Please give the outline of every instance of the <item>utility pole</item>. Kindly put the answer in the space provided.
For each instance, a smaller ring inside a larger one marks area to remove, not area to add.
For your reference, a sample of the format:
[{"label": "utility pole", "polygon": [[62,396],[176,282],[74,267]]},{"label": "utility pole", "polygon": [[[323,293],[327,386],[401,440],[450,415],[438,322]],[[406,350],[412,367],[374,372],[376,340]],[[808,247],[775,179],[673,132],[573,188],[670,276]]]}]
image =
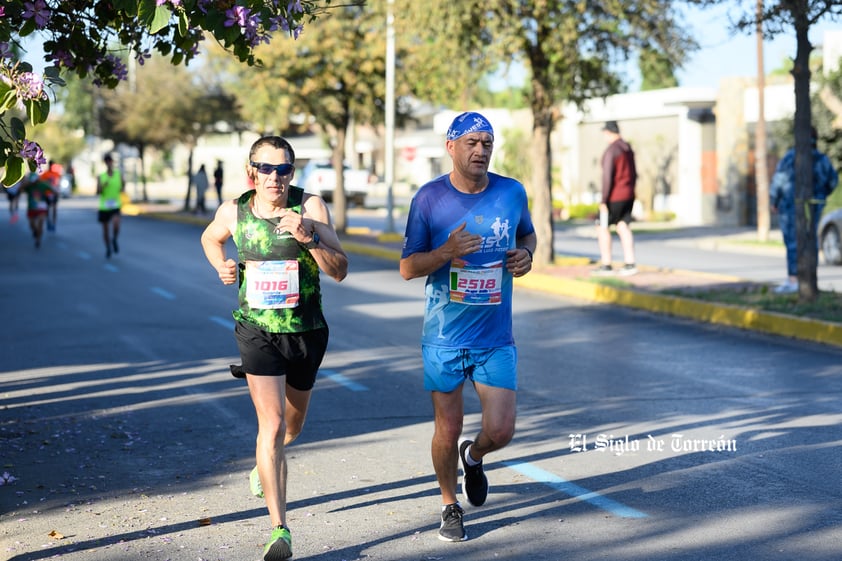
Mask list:
[{"label": "utility pole", "polygon": [[387,207],[386,234],[395,232],[394,215],[394,172],[395,104],[395,37],[393,8],[394,0],[388,0],[387,7],[386,54],[386,71],[385,128],[384,156],[385,168],[385,180],[387,188]]},{"label": "utility pole", "polygon": [[755,160],[756,208],[757,231],[758,241],[764,242],[769,240],[770,221],[769,181],[767,163],[767,141],[765,115],[765,76],[763,38],[763,0],[757,0],[756,11],[757,73],[758,107],[758,116],[755,131]]}]

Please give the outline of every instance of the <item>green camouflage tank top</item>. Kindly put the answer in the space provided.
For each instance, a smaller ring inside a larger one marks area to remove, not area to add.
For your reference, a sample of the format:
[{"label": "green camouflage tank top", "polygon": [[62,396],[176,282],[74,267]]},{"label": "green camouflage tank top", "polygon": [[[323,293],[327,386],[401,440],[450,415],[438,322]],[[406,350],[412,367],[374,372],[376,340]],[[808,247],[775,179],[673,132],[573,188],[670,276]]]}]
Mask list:
[{"label": "green camouflage tank top", "polygon": [[[279,218],[265,219],[256,217],[251,210],[251,202],[255,191],[248,191],[239,197],[234,241],[238,249],[238,288],[239,308],[232,313],[235,319],[253,324],[269,333],[298,333],[318,329],[326,326],[321,303],[319,267],[309,251],[295,240],[288,232],[278,232]],[[300,213],[304,189],[289,186],[287,208]]]}]

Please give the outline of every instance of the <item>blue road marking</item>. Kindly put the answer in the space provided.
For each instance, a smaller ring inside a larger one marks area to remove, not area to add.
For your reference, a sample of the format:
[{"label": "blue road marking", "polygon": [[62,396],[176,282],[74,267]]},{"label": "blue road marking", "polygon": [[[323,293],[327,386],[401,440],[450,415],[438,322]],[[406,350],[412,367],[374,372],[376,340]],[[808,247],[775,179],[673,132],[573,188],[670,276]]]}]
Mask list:
[{"label": "blue road marking", "polygon": [[552,473],[525,462],[510,461],[503,463],[508,467],[538,482],[549,486],[576,499],[587,502],[620,517],[627,518],[645,518],[649,515],[642,512],[570,482]]},{"label": "blue road marking", "polygon": [[210,316],[209,319],[213,322],[217,324],[230,330],[233,330],[235,327],[233,320],[228,320],[224,318],[217,316]]},{"label": "blue road marking", "polygon": [[320,369],[319,373],[337,383],[353,391],[368,391],[367,387],[351,380],[343,375],[332,370]]},{"label": "blue road marking", "polygon": [[114,265],[110,264],[105,264],[104,267],[107,270],[111,272],[119,272],[119,268]]},{"label": "blue road marking", "polygon": [[171,300],[175,300],[177,296],[161,288],[157,287],[151,287],[150,290],[166,299]]}]

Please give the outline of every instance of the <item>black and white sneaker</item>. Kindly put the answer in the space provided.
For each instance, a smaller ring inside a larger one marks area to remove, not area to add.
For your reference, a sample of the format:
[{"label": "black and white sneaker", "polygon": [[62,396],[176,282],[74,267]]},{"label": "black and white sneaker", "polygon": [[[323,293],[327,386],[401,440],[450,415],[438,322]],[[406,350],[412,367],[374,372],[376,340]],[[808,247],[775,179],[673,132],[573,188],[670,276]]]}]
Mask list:
[{"label": "black and white sneaker", "polygon": [[489,488],[487,479],[484,473],[482,461],[474,466],[470,466],[466,460],[470,447],[474,442],[470,440],[465,440],[460,444],[459,451],[463,467],[463,474],[462,491],[467,502],[473,506],[482,506],[486,500]]},{"label": "black and white sneaker", "polygon": [[464,511],[457,502],[443,507],[441,515],[441,524],[439,532],[439,539],[443,541],[458,542],[467,540],[467,535],[464,529],[463,520]]},{"label": "black and white sneaker", "polygon": [[627,263],[617,272],[621,276],[629,276],[637,274],[638,270],[634,263]]}]

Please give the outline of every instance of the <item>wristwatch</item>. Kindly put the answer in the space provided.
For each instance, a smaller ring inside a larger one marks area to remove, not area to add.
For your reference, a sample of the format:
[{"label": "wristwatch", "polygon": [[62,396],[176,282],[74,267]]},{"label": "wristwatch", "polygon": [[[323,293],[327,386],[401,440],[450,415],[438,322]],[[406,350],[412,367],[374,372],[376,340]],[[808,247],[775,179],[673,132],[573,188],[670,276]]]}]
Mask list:
[{"label": "wristwatch", "polygon": [[313,232],[312,235],[312,240],[304,245],[306,249],[313,249],[319,246],[320,238],[318,232]]}]

